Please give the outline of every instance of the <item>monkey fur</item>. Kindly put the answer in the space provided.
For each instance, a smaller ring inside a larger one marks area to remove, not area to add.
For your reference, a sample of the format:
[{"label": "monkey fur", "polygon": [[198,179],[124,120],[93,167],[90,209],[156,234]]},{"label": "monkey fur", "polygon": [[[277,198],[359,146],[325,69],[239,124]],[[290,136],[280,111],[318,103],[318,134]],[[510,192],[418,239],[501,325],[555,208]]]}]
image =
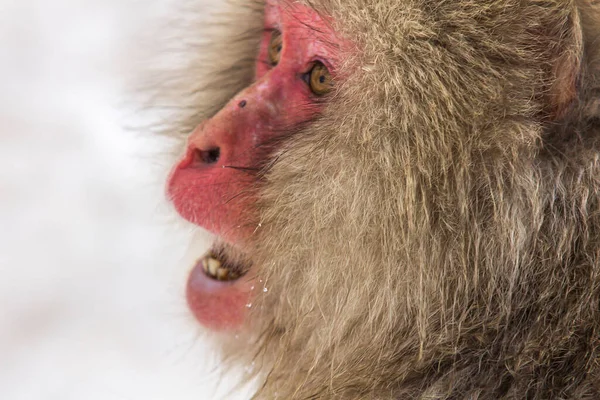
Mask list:
[{"label": "monkey fur", "polygon": [[[355,45],[355,52],[344,55],[343,76],[322,113],[313,123],[287,136],[258,179],[260,223],[249,258],[269,290],[256,298],[246,324],[252,342],[231,356],[242,362],[255,361],[260,384],[255,397],[263,399],[600,399],[600,1],[592,0],[311,0],[308,5],[330,18],[337,32]],[[192,60],[161,81],[162,104],[178,108],[161,129],[170,133],[188,133],[251,81],[262,23],[261,2],[235,0],[210,28],[213,44],[194,44],[198,30],[193,14],[200,13],[189,1],[184,50]]]}]

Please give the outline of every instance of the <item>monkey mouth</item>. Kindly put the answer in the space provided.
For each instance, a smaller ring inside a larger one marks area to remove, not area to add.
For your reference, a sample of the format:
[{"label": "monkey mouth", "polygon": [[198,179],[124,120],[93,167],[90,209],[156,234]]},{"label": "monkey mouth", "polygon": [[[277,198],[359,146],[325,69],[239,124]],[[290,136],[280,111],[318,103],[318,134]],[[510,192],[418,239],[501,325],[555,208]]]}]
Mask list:
[{"label": "monkey mouth", "polygon": [[229,331],[241,328],[246,318],[247,312],[252,301],[253,280],[252,271],[252,264],[246,255],[231,245],[217,242],[210,250],[195,263],[188,279],[186,296],[189,307],[196,319],[204,326],[215,331]]},{"label": "monkey mouth", "polygon": [[201,267],[205,274],[211,279],[222,282],[232,282],[236,281],[246,274],[250,268],[250,266],[237,263],[231,260],[223,249],[212,249],[199,260],[197,266]]}]

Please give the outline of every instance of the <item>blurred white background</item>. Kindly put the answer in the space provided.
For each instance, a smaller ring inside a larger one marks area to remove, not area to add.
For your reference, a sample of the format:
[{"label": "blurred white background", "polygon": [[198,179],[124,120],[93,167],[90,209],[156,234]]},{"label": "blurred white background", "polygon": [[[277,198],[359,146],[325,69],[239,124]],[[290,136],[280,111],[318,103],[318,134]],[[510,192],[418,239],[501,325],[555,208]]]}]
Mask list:
[{"label": "blurred white background", "polygon": [[214,372],[215,360],[207,345],[198,337],[199,330],[186,309],[183,295],[187,268],[181,261],[187,245],[188,227],[175,227],[169,207],[165,205],[162,186],[169,160],[152,158],[164,145],[159,138],[123,130],[124,121],[134,113],[123,105],[127,60],[125,56],[135,45],[135,34],[150,27],[152,18],[163,15],[173,0],[147,1],[133,0],[0,0],[0,360],[0,397],[4,400],[99,399],[110,400],[195,399],[232,398],[213,391],[220,374]]}]

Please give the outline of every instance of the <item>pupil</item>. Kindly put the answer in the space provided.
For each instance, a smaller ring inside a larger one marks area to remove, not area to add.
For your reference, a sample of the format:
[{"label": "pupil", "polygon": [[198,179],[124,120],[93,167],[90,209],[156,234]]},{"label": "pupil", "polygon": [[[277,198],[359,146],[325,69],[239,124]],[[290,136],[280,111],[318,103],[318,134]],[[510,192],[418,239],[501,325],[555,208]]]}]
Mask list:
[{"label": "pupil", "polygon": [[326,78],[326,77],[322,75],[321,77],[320,75],[319,82],[323,84],[324,82],[325,84]]},{"label": "pupil", "polygon": [[282,48],[282,45],[279,45],[277,48],[277,52],[281,52]]}]

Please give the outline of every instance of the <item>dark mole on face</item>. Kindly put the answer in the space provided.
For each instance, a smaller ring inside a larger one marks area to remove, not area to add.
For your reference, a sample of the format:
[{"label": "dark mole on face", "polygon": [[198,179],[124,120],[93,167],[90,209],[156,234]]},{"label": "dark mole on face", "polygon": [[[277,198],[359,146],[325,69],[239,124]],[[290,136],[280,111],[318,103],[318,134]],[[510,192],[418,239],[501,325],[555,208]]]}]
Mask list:
[{"label": "dark mole on face", "polygon": [[247,105],[247,101],[246,100],[242,100],[239,104],[240,109],[241,108],[243,108]]}]

